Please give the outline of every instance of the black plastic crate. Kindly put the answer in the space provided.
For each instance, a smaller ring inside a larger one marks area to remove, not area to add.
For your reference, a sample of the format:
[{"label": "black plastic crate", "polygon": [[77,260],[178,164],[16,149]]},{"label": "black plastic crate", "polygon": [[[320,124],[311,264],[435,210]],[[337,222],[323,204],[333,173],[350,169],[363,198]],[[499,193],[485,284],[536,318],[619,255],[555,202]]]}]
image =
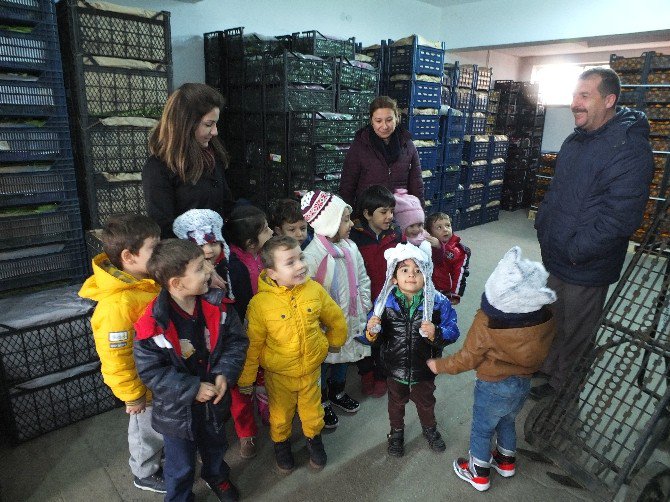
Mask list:
[{"label": "black plastic crate", "polygon": [[62,243],[49,244],[0,253],[0,292],[65,280],[82,280],[86,274],[87,263],[83,237]]},{"label": "black plastic crate", "polygon": [[63,156],[71,155],[70,133],[66,114],[52,117],[44,120],[38,119],[18,118],[14,121],[8,122],[6,126],[0,127],[0,162],[26,162],[46,160],[54,160]]},{"label": "black plastic crate", "polygon": [[445,47],[443,43],[440,49],[432,47],[419,45],[415,36],[412,45],[394,46],[390,46],[390,61],[389,70],[390,74],[425,74],[429,75],[442,76],[444,65]]},{"label": "black plastic crate", "polygon": [[90,230],[85,232],[85,240],[89,261],[99,254],[104,252],[103,244],[100,238],[101,234],[100,228],[95,230]]},{"label": "black plastic crate", "polygon": [[441,84],[414,80],[399,80],[389,82],[388,95],[396,100],[399,108],[432,108],[439,109],[441,105]]},{"label": "black plastic crate", "polygon": [[74,166],[72,160],[64,159],[55,162],[35,163],[26,162],[20,164],[0,166],[0,207],[27,205],[33,205],[48,202],[53,202],[77,199],[77,191]]},{"label": "black plastic crate", "polygon": [[227,96],[226,75],[226,64],[225,37],[223,31],[208,32],[203,34],[204,41],[205,77],[205,82],[212,87],[218,89],[225,96]]},{"label": "black plastic crate", "polygon": [[114,396],[108,386],[104,384],[99,367],[43,387],[23,389],[19,387],[10,389],[4,399],[4,413],[6,426],[10,439],[14,444],[22,442],[110,410],[122,405]]},{"label": "black plastic crate", "polygon": [[100,228],[104,226],[108,217],[114,214],[123,213],[136,213],[146,215],[146,207],[142,185],[141,181],[129,181],[125,182],[96,182],[92,188],[91,193],[88,199],[88,213],[89,223],[87,228]]},{"label": "black plastic crate", "polygon": [[105,125],[104,121],[97,121],[79,133],[79,137],[82,141],[84,150],[83,166],[88,174],[107,173],[114,174],[136,172],[141,172],[149,154],[148,145],[148,138],[153,126]]},{"label": "black plastic crate", "polygon": [[517,93],[521,90],[520,82],[509,80],[496,80],[494,84],[494,89],[500,91],[502,100],[502,94]]},{"label": "black plastic crate", "polygon": [[363,114],[368,114],[370,103],[376,98],[376,93],[372,91],[360,91],[344,89],[339,89],[337,93],[337,111],[340,113]]},{"label": "black plastic crate", "polygon": [[90,321],[93,308],[90,312],[65,319],[17,329],[10,326],[0,325],[0,380],[6,388],[40,377],[72,368],[97,360],[98,356],[95,347]]},{"label": "black plastic crate", "polygon": [[335,101],[335,86],[329,89],[323,88],[311,88],[307,86],[285,86],[287,85],[269,88],[266,91],[265,107],[267,112],[288,112],[292,111],[303,112],[326,112],[334,111]]},{"label": "black plastic crate", "polygon": [[97,8],[95,3],[85,3],[78,0],[62,0],[56,5],[61,30],[66,29],[70,50],[76,55],[92,55],[164,63],[170,63],[172,59],[170,24],[170,13],[165,11],[152,12],[142,9],[144,15],[116,12],[102,8]]},{"label": "black plastic crate", "polygon": [[295,142],[322,143],[351,143],[357,131],[361,126],[361,116],[327,112],[313,112],[311,113],[299,113],[291,115],[291,140]]},{"label": "black plastic crate", "polygon": [[338,89],[350,89],[362,91],[370,91],[375,93],[378,91],[379,71],[371,65],[354,60],[349,60],[345,58],[340,58],[337,64]]},{"label": "black plastic crate", "polygon": [[42,21],[26,30],[25,27],[4,25],[0,29],[0,67],[6,71],[22,72],[26,71],[31,72],[46,70],[56,71],[60,69],[60,57],[57,28],[53,15],[47,15]]},{"label": "black plastic crate", "polygon": [[401,122],[410,133],[415,140],[425,140],[436,141],[439,137],[439,115],[425,115],[421,114],[413,115],[401,114]]},{"label": "black plastic crate", "polygon": [[326,36],[315,30],[292,34],[292,49],[298,52],[315,55],[321,57],[334,57],[341,56],[350,59],[355,59],[355,37],[344,40]]},{"label": "black plastic crate", "polygon": [[522,207],[524,195],[524,190],[510,190],[504,188],[501,197],[501,203],[500,205],[502,210],[513,211]]},{"label": "black plastic crate", "polygon": [[43,71],[38,76],[25,74],[0,74],[0,114],[4,116],[35,116],[42,117],[56,114],[67,115],[62,71]]},{"label": "black plastic crate", "polygon": [[71,80],[69,84],[70,90],[73,94],[74,106],[80,117],[92,116],[97,117],[124,116],[133,116],[159,118],[171,90],[171,66],[158,66],[160,70],[134,70],[123,68],[104,67],[86,64],[87,58],[77,58],[73,67],[66,67],[66,74]]},{"label": "black plastic crate", "polygon": [[46,204],[35,206],[26,206],[9,208],[0,212],[0,250],[31,246],[80,238],[82,229],[78,201],[72,200],[59,203]]},{"label": "black plastic crate", "polygon": [[279,54],[282,50],[291,48],[289,42],[283,37],[268,37],[253,33],[244,35],[244,27],[238,27],[224,30],[226,55],[229,60],[236,61],[249,57]]},{"label": "black plastic crate", "polygon": [[[317,145],[297,144],[291,145],[291,160],[290,164],[292,172],[297,172],[318,174],[341,173],[343,168],[344,161],[350,145],[315,144]],[[274,149],[269,149],[270,154],[276,153]]]},{"label": "black plastic crate", "polygon": [[[255,64],[250,67],[251,61],[247,61],[245,83],[259,83],[258,77],[251,74],[263,71],[265,84],[272,85],[284,83],[295,84],[313,84],[331,86],[336,84],[336,64],[334,60],[328,60],[307,58],[301,53],[286,51],[280,56],[255,60]],[[265,61],[264,68],[261,61]]]}]

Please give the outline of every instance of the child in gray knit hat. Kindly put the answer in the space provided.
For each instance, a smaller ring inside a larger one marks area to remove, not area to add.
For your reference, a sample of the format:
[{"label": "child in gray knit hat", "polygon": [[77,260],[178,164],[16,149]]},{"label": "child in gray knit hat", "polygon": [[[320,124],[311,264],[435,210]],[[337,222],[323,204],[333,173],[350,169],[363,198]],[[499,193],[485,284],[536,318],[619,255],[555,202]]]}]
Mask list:
[{"label": "child in gray knit hat", "polygon": [[[476,369],[476,378],[469,458],[459,458],[453,462],[454,473],[479,491],[486,491],[490,485],[489,476],[491,466],[504,478],[515,475],[515,461],[516,443],[515,418],[526,400],[530,387],[530,378],[539,368],[546,356],[554,336],[554,321],[548,306],[556,300],[556,292],[546,287],[548,274],[541,263],[522,259],[520,247],[513,247],[504,256],[486,282],[480,310],[476,314],[463,346],[458,353],[442,359],[430,359],[427,363],[432,372],[454,374]],[[497,434],[496,446],[491,450],[491,440]]]}]

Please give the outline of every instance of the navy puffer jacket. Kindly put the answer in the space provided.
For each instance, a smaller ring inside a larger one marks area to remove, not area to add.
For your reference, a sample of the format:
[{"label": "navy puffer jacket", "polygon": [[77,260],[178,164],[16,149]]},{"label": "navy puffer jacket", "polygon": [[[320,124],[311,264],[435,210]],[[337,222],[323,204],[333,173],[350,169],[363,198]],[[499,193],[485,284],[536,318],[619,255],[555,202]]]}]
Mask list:
[{"label": "navy puffer jacket", "polygon": [[617,281],[625,258],[629,237],[639,226],[649,194],[649,186],[653,172],[653,158],[649,140],[649,124],[644,113],[618,106],[616,115],[598,130],[586,132],[578,128],[564,142],[558,155],[554,178],[538,210],[535,222],[544,265],[551,274],[568,283],[591,287],[608,285]]}]

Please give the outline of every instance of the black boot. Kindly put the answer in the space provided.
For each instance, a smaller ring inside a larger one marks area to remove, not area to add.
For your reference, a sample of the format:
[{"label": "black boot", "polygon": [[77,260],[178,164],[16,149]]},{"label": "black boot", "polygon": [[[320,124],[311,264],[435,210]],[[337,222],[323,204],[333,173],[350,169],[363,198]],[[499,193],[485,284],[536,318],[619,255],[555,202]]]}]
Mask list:
[{"label": "black boot", "polygon": [[336,429],[339,423],[339,420],[331,405],[330,401],[321,402],[324,409],[324,428],[329,429]]},{"label": "black boot", "polygon": [[442,452],[446,450],[446,445],[442,438],[440,433],[437,430],[435,425],[431,427],[423,427],[423,434],[427,441],[429,445],[430,449],[436,452]]},{"label": "black boot", "polygon": [[307,446],[310,456],[310,467],[316,470],[321,470],[326,465],[327,461],[327,457],[320,433],[313,438],[307,438]]},{"label": "black boot", "polygon": [[334,382],[328,379],[328,398],[332,404],[349,413],[354,413],[358,411],[359,407],[359,402],[353,399],[347,394],[344,392],[345,382]]},{"label": "black boot", "polygon": [[404,454],[404,429],[394,429],[392,428],[390,433],[387,435],[388,443],[388,448],[387,450],[389,455],[397,457],[402,457]]},{"label": "black boot", "polygon": [[274,445],[276,463],[279,470],[285,473],[291,472],[294,468],[294,460],[291,448],[290,439],[282,442],[276,443]]}]

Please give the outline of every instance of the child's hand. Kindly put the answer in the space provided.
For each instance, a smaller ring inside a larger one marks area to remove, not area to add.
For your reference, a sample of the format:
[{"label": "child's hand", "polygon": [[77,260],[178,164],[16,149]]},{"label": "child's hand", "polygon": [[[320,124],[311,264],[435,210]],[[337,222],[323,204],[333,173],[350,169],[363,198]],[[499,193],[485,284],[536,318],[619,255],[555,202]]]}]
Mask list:
[{"label": "child's hand", "polygon": [[141,402],[137,404],[131,405],[130,405],[126,403],[126,413],[132,415],[143,413],[146,409],[146,399],[144,395]]},{"label": "child's hand", "polygon": [[227,390],[227,380],[225,376],[221,375],[217,375],[215,378],[215,382],[214,385],[216,393],[216,396],[213,404],[217,404],[223,399],[224,395]]},{"label": "child's hand", "polygon": [[227,284],[225,280],[224,280],[214,269],[211,274],[210,283],[210,287],[214,288],[221,289],[225,292],[227,291]]},{"label": "child's hand", "polygon": [[209,401],[217,395],[217,391],[216,387],[212,384],[207,382],[201,382],[198,392],[195,398],[196,401],[203,403]]},{"label": "child's hand", "polygon": [[423,321],[420,327],[420,331],[421,335],[427,338],[432,342],[435,338],[435,326],[432,322],[428,321]]},{"label": "child's hand", "polygon": [[460,296],[456,294],[452,294],[448,295],[448,299],[449,299],[451,304],[454,305],[458,305],[460,302]]},{"label": "child's hand", "polygon": [[438,374],[437,365],[437,359],[428,359],[426,363],[429,368],[434,374]]},{"label": "child's hand", "polygon": [[366,328],[366,332],[365,336],[368,341],[373,342],[377,339],[377,337],[381,330],[381,319],[377,316],[372,316],[368,321]]},{"label": "child's hand", "polygon": [[432,248],[439,248],[440,246],[440,240],[435,237],[431,235],[427,235],[425,240],[429,242]]}]

